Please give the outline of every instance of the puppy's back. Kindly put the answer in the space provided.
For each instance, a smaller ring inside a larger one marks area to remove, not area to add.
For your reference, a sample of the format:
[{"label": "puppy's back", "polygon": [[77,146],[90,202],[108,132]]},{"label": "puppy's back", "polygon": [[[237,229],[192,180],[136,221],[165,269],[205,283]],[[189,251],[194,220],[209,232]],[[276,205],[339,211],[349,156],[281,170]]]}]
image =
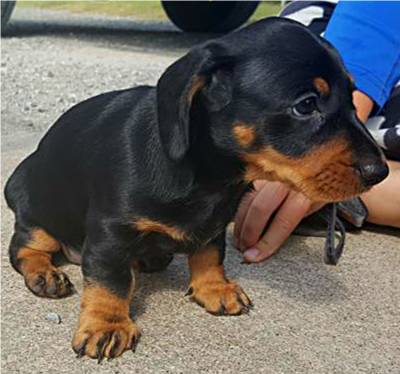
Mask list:
[{"label": "puppy's back", "polygon": [[[89,203],[89,189],[104,175],[110,175],[110,168],[117,169],[119,160],[123,163],[124,153],[130,140],[128,135],[136,131],[134,126],[141,126],[136,112],[146,112],[145,107],[154,107],[152,100],[154,88],[144,86],[131,89],[111,92],[93,97],[76,105],[63,114],[48,131],[39,143],[37,150],[20,163],[7,182],[4,190],[7,203],[17,216],[17,220],[41,226],[58,235],[60,239],[67,241],[74,237],[73,241],[84,235],[84,224]],[[114,183],[109,177],[102,181],[106,185]]]}]

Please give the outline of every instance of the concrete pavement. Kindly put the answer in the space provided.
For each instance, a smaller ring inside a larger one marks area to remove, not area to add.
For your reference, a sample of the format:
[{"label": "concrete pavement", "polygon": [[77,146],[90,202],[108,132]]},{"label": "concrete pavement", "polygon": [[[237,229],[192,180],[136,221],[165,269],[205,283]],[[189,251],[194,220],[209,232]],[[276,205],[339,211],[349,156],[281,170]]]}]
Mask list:
[{"label": "concrete pavement", "polygon": [[[8,262],[7,247],[12,232],[13,218],[2,199],[1,352],[3,373],[305,373],[360,373],[383,374],[400,373],[400,235],[394,230],[370,231],[349,235],[344,255],[337,267],[325,266],[322,260],[323,238],[292,237],[276,257],[262,264],[249,266],[241,264],[241,258],[230,244],[227,254],[227,274],[239,282],[254,302],[255,308],[249,315],[234,317],[213,317],[183,297],[188,277],[185,257],[177,257],[165,272],[141,276],[141,285],[132,305],[132,313],[144,333],[135,354],[128,352],[121,358],[99,365],[90,359],[76,359],[70,345],[79,310],[79,295],[58,301],[36,298],[25,288],[22,277],[13,270]],[[207,36],[183,36],[167,24],[151,24],[99,17],[88,17],[40,11],[16,10],[11,37],[2,40],[2,183],[21,160],[32,151],[48,126],[67,108],[75,102],[99,92],[144,83],[154,84],[163,69],[190,46]],[[79,267],[69,265],[64,268],[81,294],[82,282]],[[58,313],[63,322],[57,324],[46,319],[48,312]]]}]

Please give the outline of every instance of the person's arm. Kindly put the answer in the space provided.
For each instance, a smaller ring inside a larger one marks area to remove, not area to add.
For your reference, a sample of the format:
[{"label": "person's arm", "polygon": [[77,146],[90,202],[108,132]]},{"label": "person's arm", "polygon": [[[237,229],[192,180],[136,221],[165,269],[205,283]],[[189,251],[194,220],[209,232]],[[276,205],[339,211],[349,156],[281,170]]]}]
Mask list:
[{"label": "person's arm", "polygon": [[[324,37],[336,48],[343,60],[345,66],[350,73],[355,82],[357,89],[369,97],[381,108],[388,99],[394,86],[400,78],[400,2],[376,1],[339,1],[328,24]],[[361,120],[366,120],[365,115]]]},{"label": "person's arm", "polygon": [[357,91],[353,92],[353,103],[356,109],[356,111],[357,115],[361,122],[365,123],[368,119],[371,113],[374,106],[374,102],[373,101],[369,96],[364,93],[360,91]]}]

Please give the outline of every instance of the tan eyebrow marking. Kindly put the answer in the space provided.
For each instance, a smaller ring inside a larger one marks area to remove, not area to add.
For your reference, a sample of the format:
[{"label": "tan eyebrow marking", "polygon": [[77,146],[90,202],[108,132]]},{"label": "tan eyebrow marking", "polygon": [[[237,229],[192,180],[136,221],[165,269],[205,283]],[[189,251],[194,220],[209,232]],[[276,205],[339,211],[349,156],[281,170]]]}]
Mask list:
[{"label": "tan eyebrow marking", "polygon": [[326,96],[329,95],[330,91],[330,88],[328,82],[322,78],[320,77],[318,77],[314,79],[314,85],[317,90],[322,96]]},{"label": "tan eyebrow marking", "polygon": [[237,143],[243,147],[247,147],[251,145],[254,141],[256,136],[255,133],[254,126],[245,124],[240,122],[234,125],[233,129],[233,133]]}]

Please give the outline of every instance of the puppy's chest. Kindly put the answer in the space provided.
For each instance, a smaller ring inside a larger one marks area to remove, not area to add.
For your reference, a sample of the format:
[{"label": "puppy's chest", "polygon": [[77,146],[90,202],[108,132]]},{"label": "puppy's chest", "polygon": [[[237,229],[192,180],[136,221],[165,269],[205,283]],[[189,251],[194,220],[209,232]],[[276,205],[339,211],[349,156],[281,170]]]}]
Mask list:
[{"label": "puppy's chest", "polygon": [[[191,204],[186,205],[187,211],[187,215],[185,220],[181,221],[181,225],[177,223],[187,235],[187,240],[180,243],[176,243],[178,250],[183,249],[184,251],[188,250],[192,250],[205,245],[224,234],[227,225],[233,218],[241,198],[244,192],[244,188],[227,188],[226,190],[219,193],[210,194],[205,197],[193,200]],[[180,209],[186,210],[184,206]]]},{"label": "puppy's chest", "polygon": [[185,199],[173,204],[161,204],[146,212],[137,220],[135,225],[140,234],[143,255],[166,253],[189,253],[215,240],[223,240],[226,226],[233,218],[241,198],[248,187],[244,186],[228,186],[218,191],[196,191]]}]

